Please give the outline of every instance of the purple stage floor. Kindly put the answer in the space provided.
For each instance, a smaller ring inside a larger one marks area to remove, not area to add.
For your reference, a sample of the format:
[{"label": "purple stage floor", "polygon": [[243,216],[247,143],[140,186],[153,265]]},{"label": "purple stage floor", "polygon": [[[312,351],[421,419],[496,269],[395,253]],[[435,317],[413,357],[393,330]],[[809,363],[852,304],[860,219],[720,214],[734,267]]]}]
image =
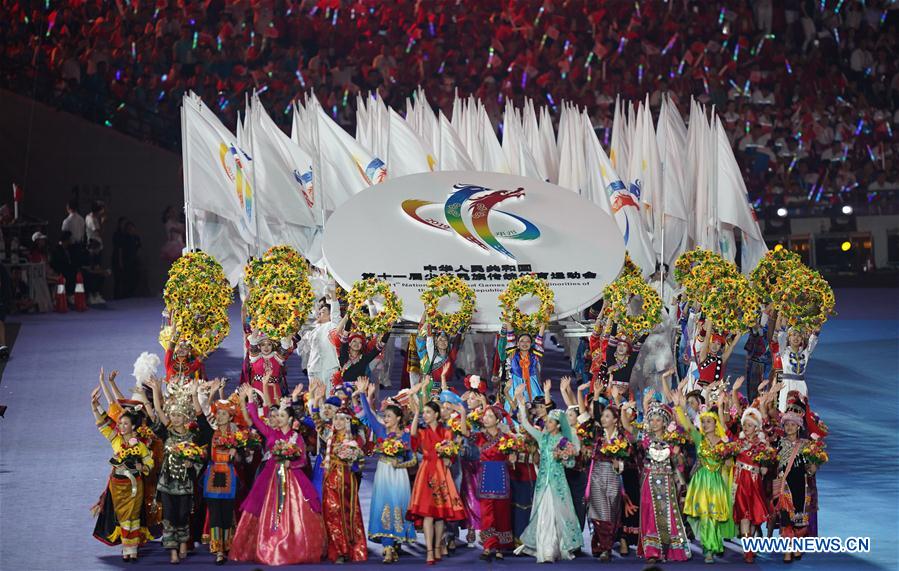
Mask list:
[{"label": "purple stage floor", "polygon": [[[9,406],[5,419],[0,419],[0,571],[99,570],[124,567],[117,548],[106,547],[91,537],[94,521],[89,510],[103,488],[108,472],[109,446],[97,432],[89,408],[90,391],[96,385],[99,366],[120,371],[119,387],[130,387],[132,362],[142,350],[161,352],[157,339],[162,301],[147,299],[111,303],[108,308],[77,314],[14,317],[22,326],[0,384],[0,403]],[[899,320],[896,290],[863,289],[837,291],[839,316],[827,325],[812,360],[809,385],[813,404],[832,429],[829,445],[832,461],[819,472],[820,535],[872,537],[872,552],[864,555],[807,555],[792,568],[865,569],[897,569],[897,522],[899,518],[899,486],[896,475],[899,464],[899,397]],[[241,340],[235,332],[209,361],[209,375],[236,378],[241,356]],[[440,563],[436,568],[472,566],[513,569],[537,565],[533,558],[511,558],[488,565],[478,560],[479,548],[461,548],[455,556]],[[141,562],[129,568],[169,568],[168,558],[157,542],[143,548]],[[644,565],[632,556],[605,564],[586,556],[556,566],[591,566],[642,569]],[[192,569],[214,569],[212,556],[202,547],[180,567]],[[728,544],[728,551],[719,564],[732,568],[753,568],[743,564],[738,546]],[[422,543],[397,565],[406,568],[425,564]],[[707,568],[696,545],[691,563],[665,565],[666,570]],[[554,378],[566,367],[559,355],[549,357],[545,371]],[[781,568],[779,556],[760,556],[755,568]],[[371,477],[368,473],[362,488],[363,511],[367,514]],[[369,567],[380,566],[380,547],[371,543]],[[742,355],[737,355],[729,371],[736,376],[742,368]],[[224,569],[254,569],[260,566],[229,564]],[[300,375],[295,365],[290,375]]]}]

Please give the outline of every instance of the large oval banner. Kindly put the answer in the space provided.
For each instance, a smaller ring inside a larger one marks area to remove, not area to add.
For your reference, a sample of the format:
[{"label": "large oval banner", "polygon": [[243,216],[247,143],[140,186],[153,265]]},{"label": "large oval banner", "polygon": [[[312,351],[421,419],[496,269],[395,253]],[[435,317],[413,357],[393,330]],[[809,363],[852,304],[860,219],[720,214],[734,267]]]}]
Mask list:
[{"label": "large oval banner", "polygon": [[[419,298],[429,278],[446,272],[466,280],[477,294],[478,305],[474,320],[479,329],[500,327],[498,297],[512,278],[531,273],[547,280],[555,295],[555,318],[565,317],[586,308],[601,297],[603,288],[617,276],[623,263],[625,249],[621,234],[611,216],[570,190],[525,177],[483,172],[447,171],[412,175],[389,180],[367,189],[341,205],[325,224],[323,250],[327,266],[340,285],[348,290],[356,280],[370,276],[389,281],[403,301],[405,319],[418,322],[424,308]],[[532,298],[519,304],[526,312],[538,305]]]}]

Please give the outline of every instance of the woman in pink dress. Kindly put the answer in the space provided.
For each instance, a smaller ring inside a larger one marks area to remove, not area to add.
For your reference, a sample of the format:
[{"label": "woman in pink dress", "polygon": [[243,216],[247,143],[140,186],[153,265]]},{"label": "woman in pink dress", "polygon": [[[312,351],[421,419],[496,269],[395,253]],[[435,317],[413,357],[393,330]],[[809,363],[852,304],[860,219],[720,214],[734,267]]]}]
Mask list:
[{"label": "woman in pink dress", "polygon": [[[242,408],[265,439],[265,464],[257,477],[249,494],[241,506],[242,513],[232,544],[230,559],[238,561],[251,561],[267,565],[278,565],[320,562],[325,552],[326,539],[319,498],[314,488],[302,469],[306,462],[303,439],[293,428],[293,409],[289,406],[272,407],[268,416],[271,427],[259,418],[256,405],[252,401],[252,388],[243,384],[239,389]],[[275,445],[284,439],[304,452],[299,459],[287,462],[273,458],[271,452]]]},{"label": "woman in pink dress", "polygon": [[284,363],[297,346],[292,338],[283,338],[276,347],[273,340],[258,332],[252,331],[246,335],[247,365],[249,381],[254,389],[267,392],[269,401],[276,403],[282,396],[282,380],[286,374]]}]

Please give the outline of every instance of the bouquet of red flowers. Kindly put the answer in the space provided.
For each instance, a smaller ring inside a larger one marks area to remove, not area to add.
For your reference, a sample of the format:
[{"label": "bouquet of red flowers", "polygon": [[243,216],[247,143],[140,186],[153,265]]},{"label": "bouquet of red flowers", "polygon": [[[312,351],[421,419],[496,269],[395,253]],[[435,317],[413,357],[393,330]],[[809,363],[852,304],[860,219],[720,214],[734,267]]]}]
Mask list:
[{"label": "bouquet of red flowers", "polygon": [[292,461],[302,458],[303,452],[297,445],[285,440],[278,440],[272,448],[271,453],[277,459],[281,461]]},{"label": "bouquet of red flowers", "polygon": [[739,454],[740,448],[739,444],[735,442],[730,442],[722,441],[711,448],[711,456],[719,461],[724,461],[730,458],[734,458]]},{"label": "bouquet of red flowers", "polygon": [[452,440],[445,440],[438,443],[434,446],[439,457],[446,459],[454,459],[460,452],[461,448],[459,444]]}]

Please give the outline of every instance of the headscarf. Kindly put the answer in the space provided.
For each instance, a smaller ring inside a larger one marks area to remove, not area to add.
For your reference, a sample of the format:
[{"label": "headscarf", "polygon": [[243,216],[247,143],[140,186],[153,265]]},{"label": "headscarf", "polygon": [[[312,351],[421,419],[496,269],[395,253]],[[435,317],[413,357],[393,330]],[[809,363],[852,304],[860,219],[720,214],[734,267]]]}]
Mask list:
[{"label": "headscarf", "polygon": [[572,443],[576,451],[580,451],[580,441],[576,434],[572,429],[567,419],[567,415],[559,409],[554,409],[548,413],[547,418],[555,421],[559,423],[562,436]]},{"label": "headscarf", "polygon": [[714,420],[715,424],[715,435],[723,441],[727,441],[729,440],[723,427],[720,422],[718,414],[710,411],[703,411],[695,417],[694,424],[702,431],[702,420],[706,418],[710,418]]}]

